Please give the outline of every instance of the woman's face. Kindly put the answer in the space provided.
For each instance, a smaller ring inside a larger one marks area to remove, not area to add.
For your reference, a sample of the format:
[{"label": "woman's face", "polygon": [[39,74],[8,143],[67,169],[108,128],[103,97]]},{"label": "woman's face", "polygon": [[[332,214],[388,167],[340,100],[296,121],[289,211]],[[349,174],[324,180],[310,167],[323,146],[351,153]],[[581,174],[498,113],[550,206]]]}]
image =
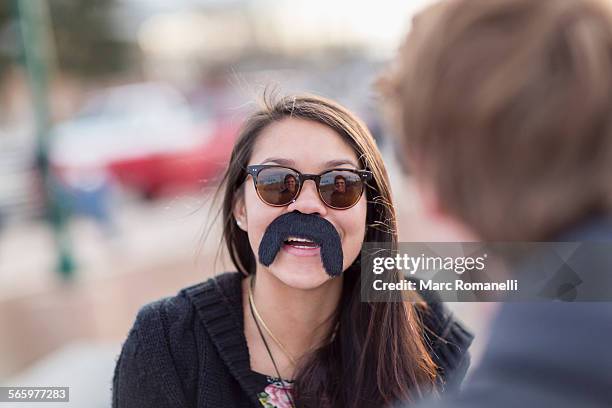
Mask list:
[{"label": "woman's face", "polygon": [[[338,167],[360,169],[356,153],[334,130],[318,122],[292,118],[287,118],[267,126],[257,137],[252,155],[248,164],[273,164],[291,167],[303,173],[318,174],[325,170]],[[309,180],[305,182],[297,199],[285,207],[273,207],[262,202],[256,192],[250,175],[244,186],[244,198],[237,201],[234,213],[242,228],[247,231],[253,253],[258,254],[259,245],[266,229],[276,218],[283,214],[294,211],[321,216],[335,227],[340,237],[343,253],[343,271],[352,264],[359,254],[364,239],[367,204],[364,192],[356,205],[346,210],[337,210],[329,208],[321,201],[314,182]],[[269,268],[257,263],[258,272],[266,270],[288,286],[304,289],[316,288],[330,279],[322,266],[319,254],[311,255],[297,254],[283,247]]]}]

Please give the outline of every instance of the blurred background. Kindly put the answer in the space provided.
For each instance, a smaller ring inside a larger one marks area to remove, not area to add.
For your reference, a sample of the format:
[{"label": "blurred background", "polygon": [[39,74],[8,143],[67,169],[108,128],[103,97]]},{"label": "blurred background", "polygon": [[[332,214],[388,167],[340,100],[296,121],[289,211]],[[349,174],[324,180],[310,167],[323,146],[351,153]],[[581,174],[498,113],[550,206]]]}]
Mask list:
[{"label": "blurred background", "polygon": [[[400,211],[401,240],[449,240],[449,235],[422,222],[410,179],[399,173],[382,121],[373,83],[392,57],[409,27],[412,15],[431,1],[261,0],[0,0],[0,384],[18,386],[71,386],[71,402],[60,406],[110,407],[111,378],[117,355],[140,306],[222,271],[233,269],[219,248],[219,225],[215,223],[218,210],[211,201],[242,121],[267,87],[282,93],[311,92],[338,100],[361,116],[375,135],[388,165]],[[489,308],[473,304],[451,305],[476,333],[483,335]],[[486,334],[478,337],[473,353],[476,361]]]}]

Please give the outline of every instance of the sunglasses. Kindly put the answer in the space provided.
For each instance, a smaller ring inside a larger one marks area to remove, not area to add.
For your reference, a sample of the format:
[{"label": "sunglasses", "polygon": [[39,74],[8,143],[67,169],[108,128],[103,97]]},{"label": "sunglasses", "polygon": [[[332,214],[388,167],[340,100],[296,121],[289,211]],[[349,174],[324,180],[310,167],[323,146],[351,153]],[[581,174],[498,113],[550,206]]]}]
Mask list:
[{"label": "sunglasses", "polygon": [[292,168],[278,165],[252,165],[247,167],[247,173],[252,176],[255,188],[258,195],[263,202],[272,206],[285,206],[296,200],[305,181],[314,180],[319,195],[324,204],[333,209],[348,209],[357,204],[364,190],[365,182],[371,179],[372,175],[371,171],[339,168],[327,170],[319,174],[304,174]]}]

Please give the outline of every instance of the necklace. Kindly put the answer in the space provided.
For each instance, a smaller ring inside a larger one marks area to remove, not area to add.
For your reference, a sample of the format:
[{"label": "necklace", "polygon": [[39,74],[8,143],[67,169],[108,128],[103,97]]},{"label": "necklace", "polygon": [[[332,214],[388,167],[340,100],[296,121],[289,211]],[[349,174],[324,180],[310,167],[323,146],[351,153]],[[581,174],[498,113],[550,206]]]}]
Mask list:
[{"label": "necklace", "polygon": [[252,287],[254,284],[254,280],[255,279],[251,278],[251,282],[248,286],[249,294],[249,303],[254,315],[254,319],[259,321],[259,323],[264,329],[281,350],[285,354],[292,364],[294,366],[296,366],[296,360],[286,348],[278,339],[272,332],[268,327],[263,319],[259,313],[255,305]]},{"label": "necklace", "polygon": [[251,280],[249,287],[249,305],[252,316],[261,338],[274,367],[275,370],[282,388],[285,392],[288,400],[291,407],[295,407],[293,400],[290,393],[288,389],[285,385],[285,383],[281,376],[280,372],[271,352],[271,351],[256,317],[256,310],[254,306],[252,291],[253,280]]}]

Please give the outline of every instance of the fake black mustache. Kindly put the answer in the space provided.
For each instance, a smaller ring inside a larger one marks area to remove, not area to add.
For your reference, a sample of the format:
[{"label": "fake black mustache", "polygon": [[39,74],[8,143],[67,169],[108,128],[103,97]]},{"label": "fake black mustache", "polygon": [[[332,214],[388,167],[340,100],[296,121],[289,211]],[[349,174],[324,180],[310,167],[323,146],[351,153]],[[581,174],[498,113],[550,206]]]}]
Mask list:
[{"label": "fake black mustache", "polygon": [[309,239],[316,243],[320,248],[320,255],[322,264],[327,274],[332,277],[338,276],[342,273],[343,259],[343,253],[339,234],[331,223],[320,216],[308,214],[304,214],[294,210],[293,212],[284,214],[275,219],[267,228],[260,243],[258,252],[259,258],[259,262],[265,266],[271,265],[285,241],[291,236]]}]

